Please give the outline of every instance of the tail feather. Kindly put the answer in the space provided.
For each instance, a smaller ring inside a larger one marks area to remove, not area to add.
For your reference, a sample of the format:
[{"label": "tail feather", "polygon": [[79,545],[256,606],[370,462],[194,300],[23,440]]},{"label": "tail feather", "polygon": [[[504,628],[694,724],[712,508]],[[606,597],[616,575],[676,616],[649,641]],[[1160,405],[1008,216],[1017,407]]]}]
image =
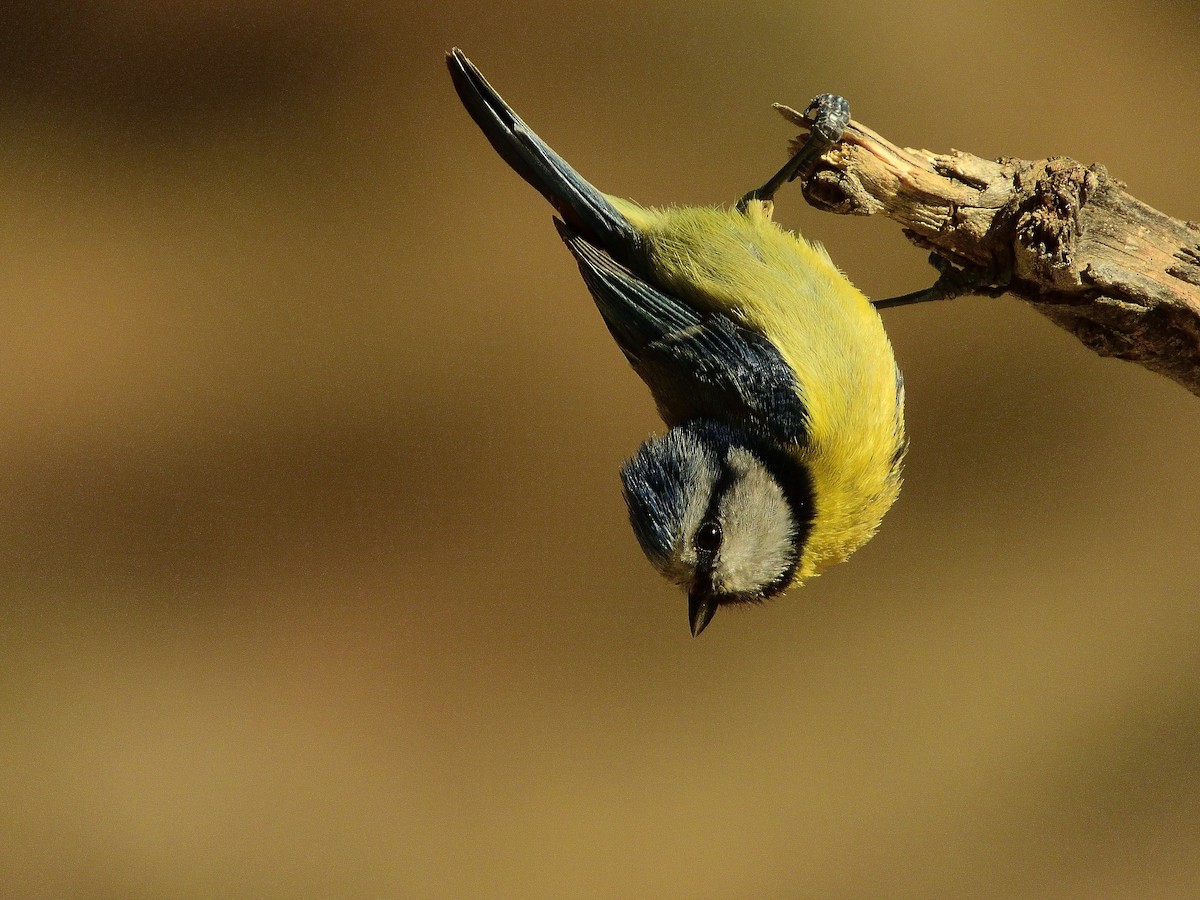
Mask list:
[{"label": "tail feather", "polygon": [[447,55],[447,64],[455,87],[466,109],[497,152],[522,178],[546,197],[567,222],[619,258],[627,258],[638,242],[637,232],[600,191],[593,187],[531,130],[505,102],[461,51],[455,47]]}]

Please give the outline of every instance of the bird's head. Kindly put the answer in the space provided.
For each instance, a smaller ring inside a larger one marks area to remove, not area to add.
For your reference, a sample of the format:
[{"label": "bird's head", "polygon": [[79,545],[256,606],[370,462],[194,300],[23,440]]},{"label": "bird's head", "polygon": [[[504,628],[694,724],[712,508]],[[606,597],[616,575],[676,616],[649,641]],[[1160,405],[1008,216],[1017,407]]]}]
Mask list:
[{"label": "bird's head", "polygon": [[667,578],[689,593],[689,622],[694,636],[704,629],[720,605],[759,602],[780,593],[792,583],[813,512],[811,488],[802,465],[784,451],[753,440],[734,428],[710,421],[694,420],[647,441],[622,469],[624,492],[634,532],[648,560]]}]

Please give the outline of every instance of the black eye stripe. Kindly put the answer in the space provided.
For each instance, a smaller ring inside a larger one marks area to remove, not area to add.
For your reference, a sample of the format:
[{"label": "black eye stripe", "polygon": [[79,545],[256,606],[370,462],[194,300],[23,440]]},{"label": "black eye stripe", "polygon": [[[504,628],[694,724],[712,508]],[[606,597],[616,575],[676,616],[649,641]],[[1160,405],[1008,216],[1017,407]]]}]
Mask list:
[{"label": "black eye stripe", "polygon": [[[721,468],[718,477],[714,483],[706,510],[693,538],[693,544],[699,553],[697,572],[703,575],[711,575],[716,554],[723,538],[723,531],[718,511],[724,497],[738,481],[738,474],[729,464],[727,454],[719,463]],[[715,528],[715,540],[711,539],[711,532]],[[704,532],[710,533],[702,538]]]},{"label": "black eye stripe", "polygon": [[730,465],[727,457],[721,461],[721,471],[713,486],[708,505],[702,522],[719,522],[718,510],[723,499],[738,481],[738,475]]}]

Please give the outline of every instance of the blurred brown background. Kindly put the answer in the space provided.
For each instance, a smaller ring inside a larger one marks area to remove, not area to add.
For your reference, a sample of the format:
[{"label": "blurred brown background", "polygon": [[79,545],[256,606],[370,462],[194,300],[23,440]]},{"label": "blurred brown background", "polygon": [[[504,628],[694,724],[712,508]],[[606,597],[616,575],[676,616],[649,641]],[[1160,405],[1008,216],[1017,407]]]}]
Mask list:
[{"label": "blurred brown background", "polygon": [[[720,616],[699,641],[688,637],[683,597],[649,570],[628,529],[615,471],[657,423],[649,397],[615,350],[551,225],[549,207],[502,164],[458,107],[441,56],[460,44],[534,127],[602,188],[652,203],[729,202],[776,168],[790,133],[769,107],[833,89],[850,97],[857,118],[901,144],[1102,162],[1139,197],[1179,217],[1198,217],[1200,188],[1190,179],[1200,138],[1200,25],[1190,4],[1082,2],[835,4],[534,3],[521,6],[191,0],[58,4],[8,3],[0,21],[0,691],[0,892],[7,897],[543,897],[1180,897],[1200,895],[1200,539],[1197,530],[1200,401],[1159,376],[1094,356],[1017,301],[972,299],[885,316],[907,379],[912,443],[905,492],[876,540],[846,565],[769,607]],[[817,214],[791,191],[780,198],[778,217],[821,241],[867,294],[886,297],[925,285],[933,273],[890,223]]]}]

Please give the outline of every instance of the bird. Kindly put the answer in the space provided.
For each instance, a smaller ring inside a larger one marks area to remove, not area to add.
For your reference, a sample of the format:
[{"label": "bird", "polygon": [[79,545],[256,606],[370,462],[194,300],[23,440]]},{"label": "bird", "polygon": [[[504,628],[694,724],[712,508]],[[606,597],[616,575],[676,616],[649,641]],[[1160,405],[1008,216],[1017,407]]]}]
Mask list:
[{"label": "bird", "polygon": [[872,537],[899,494],[905,451],[904,382],[876,306],[836,267],[824,247],[774,223],[772,198],[782,184],[799,176],[838,138],[850,115],[843,98],[821,94],[808,109],[815,122],[809,140],[774,177],[730,206],[647,207],[597,190],[524,123],[459,48],[446,56],[454,87],[466,110],[500,157],[552,204],[558,231],[614,340],[652,395],[667,431],[647,439],[621,467],[622,487],[634,535],[653,568],[687,593],[689,630],[699,636],[720,607],[761,603],[843,561]]}]

